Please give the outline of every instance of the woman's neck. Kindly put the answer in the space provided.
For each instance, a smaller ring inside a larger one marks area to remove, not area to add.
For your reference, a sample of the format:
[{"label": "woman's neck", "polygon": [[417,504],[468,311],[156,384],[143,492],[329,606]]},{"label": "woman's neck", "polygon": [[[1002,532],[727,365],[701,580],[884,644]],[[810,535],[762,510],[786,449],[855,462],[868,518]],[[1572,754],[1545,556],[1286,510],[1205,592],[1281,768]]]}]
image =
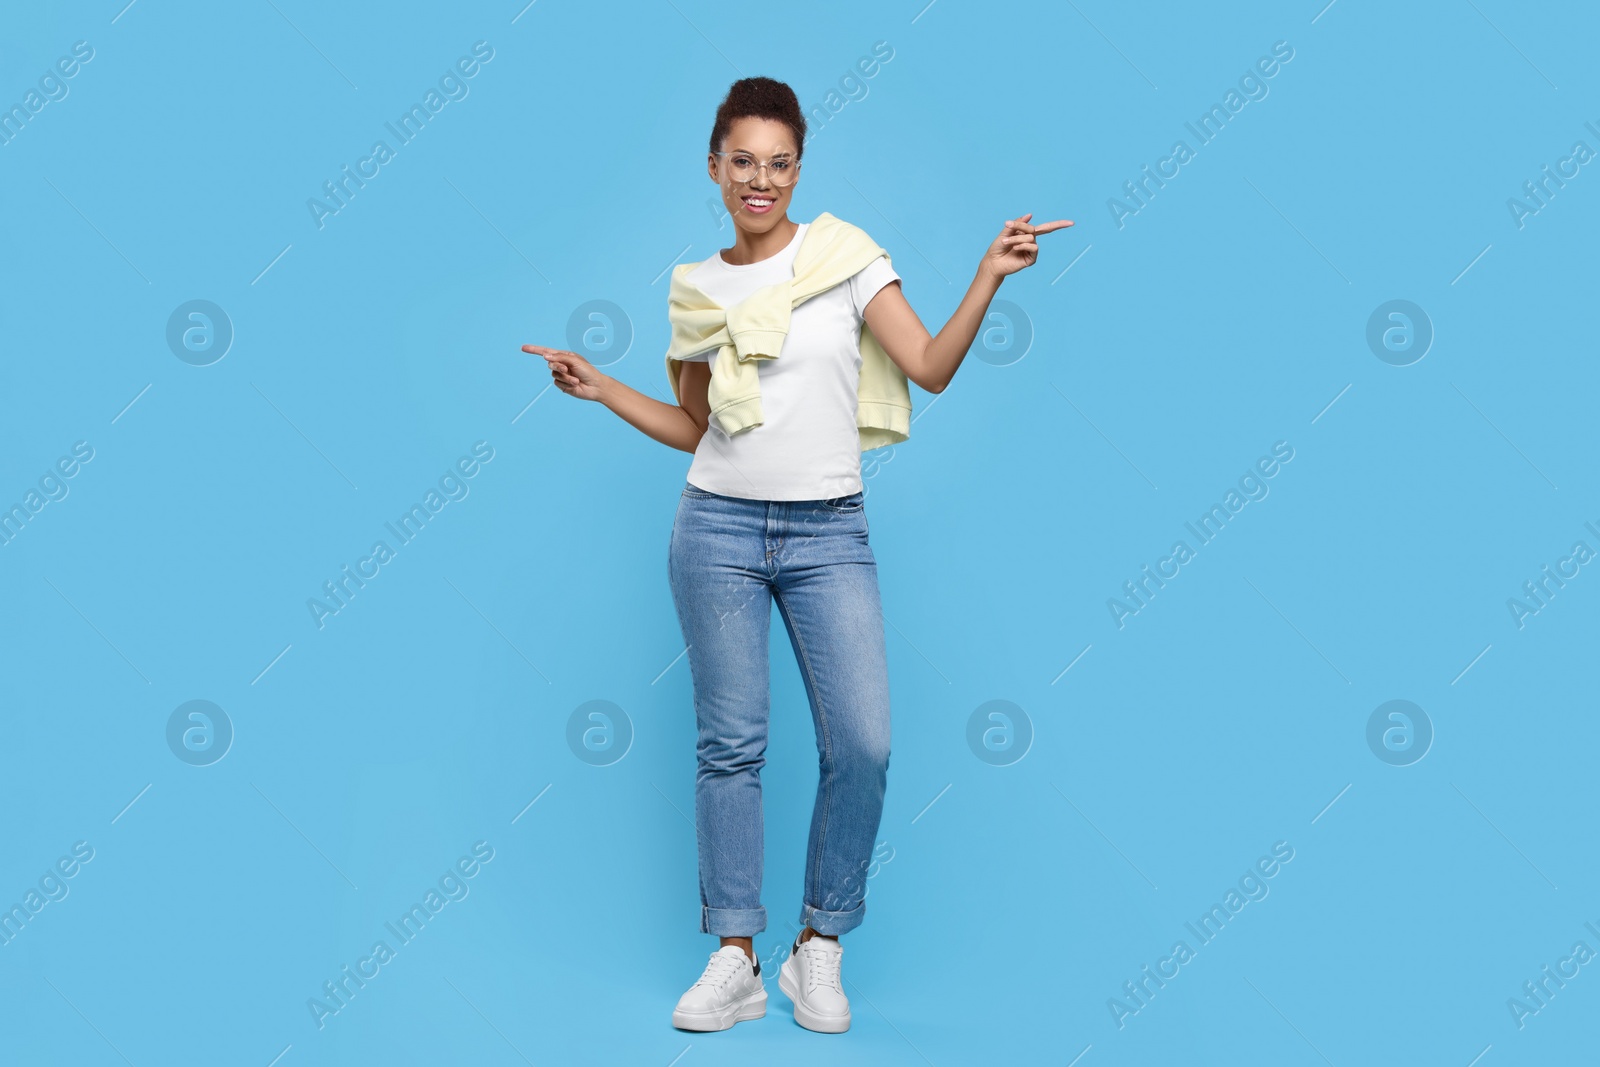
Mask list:
[{"label": "woman's neck", "polygon": [[730,265],[747,265],[773,257],[783,250],[793,238],[800,225],[787,218],[786,213],[772,229],[765,232],[752,233],[736,226],[736,240],[732,250],[724,250],[721,258]]}]

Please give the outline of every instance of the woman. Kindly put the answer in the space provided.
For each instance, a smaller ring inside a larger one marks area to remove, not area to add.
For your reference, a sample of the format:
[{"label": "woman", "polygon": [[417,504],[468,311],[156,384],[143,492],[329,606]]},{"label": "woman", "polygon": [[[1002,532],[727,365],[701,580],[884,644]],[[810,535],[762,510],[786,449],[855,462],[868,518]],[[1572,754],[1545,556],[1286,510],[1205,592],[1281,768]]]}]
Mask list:
[{"label": "woman", "polygon": [[760,777],[767,740],[769,700],[768,634],[773,600],[783,617],[807,689],[819,753],[819,783],[810,829],[799,933],[779,971],[799,1025],[830,1034],[849,1029],[849,1003],[840,982],[841,937],[864,918],[864,884],[883,807],[889,751],[890,715],[884,631],[860,473],[860,452],[909,436],[909,381],[934,394],[947,388],[1004,277],[1036,262],[1036,235],[1072,225],[1069,220],[1030,225],[1031,214],[1008,222],[987,250],[960,306],[935,338],[908,304],[887,255],[858,229],[826,213],[798,225],[787,214],[798,181],[807,123],[791,88],[767,77],[736,81],[716,113],[706,166],[736,227],[734,247],[674,271],[669,307],[674,339],[666,363],[678,405],[657,401],[601,373],[576,353],[527,344],[522,350],[545,357],[557,388],[580,399],[599,401],[656,441],[693,454],[669,546],[669,579],[691,667],[698,734],[695,800],[703,931],[721,938],[700,979],[680,998],[672,1022],[689,1030],[722,1030],[765,1014],[766,995],[752,939],[767,926],[760,899],[763,841]]}]

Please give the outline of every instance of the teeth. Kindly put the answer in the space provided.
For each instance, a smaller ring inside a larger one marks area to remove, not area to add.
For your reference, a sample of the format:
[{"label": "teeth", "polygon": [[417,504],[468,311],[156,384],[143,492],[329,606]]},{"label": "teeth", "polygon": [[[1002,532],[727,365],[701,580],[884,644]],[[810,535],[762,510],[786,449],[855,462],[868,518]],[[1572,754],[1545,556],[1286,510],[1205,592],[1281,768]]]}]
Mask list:
[{"label": "teeth", "polygon": [[775,201],[767,199],[753,198],[746,198],[746,203],[752,206],[759,207],[769,206]]}]

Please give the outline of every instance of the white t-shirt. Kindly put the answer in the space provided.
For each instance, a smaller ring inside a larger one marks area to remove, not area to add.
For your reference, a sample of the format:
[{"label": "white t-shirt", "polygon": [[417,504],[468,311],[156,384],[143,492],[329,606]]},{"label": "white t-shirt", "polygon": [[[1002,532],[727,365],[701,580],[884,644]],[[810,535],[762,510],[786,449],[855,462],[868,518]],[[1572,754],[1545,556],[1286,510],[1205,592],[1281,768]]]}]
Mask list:
[{"label": "white t-shirt", "polygon": [[[880,257],[853,276],[792,309],[789,331],[777,358],[757,361],[763,424],[729,438],[712,419],[697,448],[686,480],[697,488],[722,495],[762,500],[815,500],[845,496],[861,490],[859,433],[856,420],[861,357],[859,346],[864,308],[883,286],[899,279],[886,257]],[[731,308],[761,288],[793,278],[793,264],[810,223],[801,223],[789,244],[780,253],[750,265],[731,265],[716,253],[689,273],[687,279],[723,308]],[[716,354],[714,349],[685,358],[689,361],[708,361]]]}]

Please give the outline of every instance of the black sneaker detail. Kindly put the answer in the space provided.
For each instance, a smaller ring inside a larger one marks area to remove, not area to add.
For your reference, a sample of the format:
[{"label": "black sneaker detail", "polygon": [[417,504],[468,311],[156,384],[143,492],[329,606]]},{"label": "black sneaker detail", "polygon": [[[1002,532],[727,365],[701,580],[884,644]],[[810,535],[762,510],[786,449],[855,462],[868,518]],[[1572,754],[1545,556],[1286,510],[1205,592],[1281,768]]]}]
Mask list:
[{"label": "black sneaker detail", "polygon": [[758,977],[760,976],[761,972],[760,964],[759,960],[755,960],[753,965],[754,969],[754,975]]}]

